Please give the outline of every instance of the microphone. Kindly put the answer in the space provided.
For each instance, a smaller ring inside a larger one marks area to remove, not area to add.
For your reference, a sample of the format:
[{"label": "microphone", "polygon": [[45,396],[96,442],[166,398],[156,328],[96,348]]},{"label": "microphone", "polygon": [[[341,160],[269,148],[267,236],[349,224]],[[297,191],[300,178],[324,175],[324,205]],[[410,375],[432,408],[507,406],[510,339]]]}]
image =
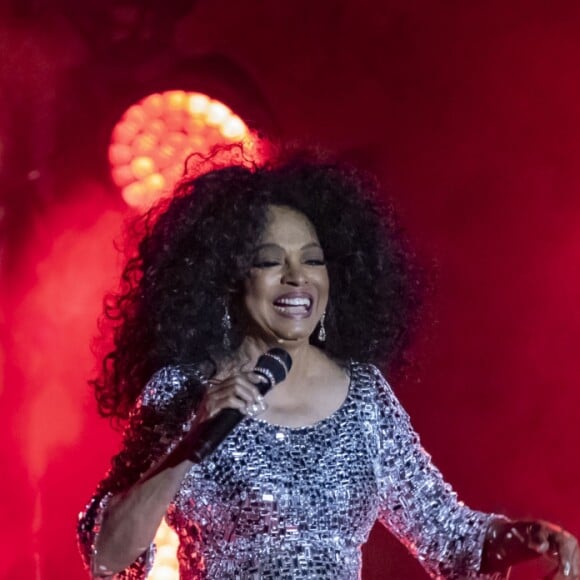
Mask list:
[{"label": "microphone", "polygon": [[[187,452],[188,458],[195,463],[199,463],[212,453],[245,416],[239,409],[227,408],[222,410],[213,417],[199,424],[188,434],[187,439],[189,443]],[[256,366],[252,371],[265,379],[256,386],[261,395],[265,395],[274,385],[284,380],[292,367],[292,359],[286,350],[279,348],[272,348],[259,357]]]}]

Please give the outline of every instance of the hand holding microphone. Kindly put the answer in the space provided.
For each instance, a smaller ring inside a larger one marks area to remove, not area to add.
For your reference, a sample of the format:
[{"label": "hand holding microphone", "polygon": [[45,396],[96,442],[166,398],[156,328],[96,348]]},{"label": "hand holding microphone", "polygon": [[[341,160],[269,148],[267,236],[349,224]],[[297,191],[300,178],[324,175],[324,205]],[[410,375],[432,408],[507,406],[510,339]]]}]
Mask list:
[{"label": "hand holding microphone", "polygon": [[[249,373],[236,373],[221,381],[209,381],[212,385],[206,392],[198,408],[198,414],[187,437],[188,443],[188,458],[195,463],[201,462],[205,457],[212,453],[242,419],[246,415],[253,415],[266,408],[262,397],[275,385],[285,379],[292,365],[291,356],[282,348],[274,348],[260,356],[254,369]],[[252,374],[257,375],[261,382],[255,383],[249,379]]]},{"label": "hand holding microphone", "polygon": [[214,451],[244,417],[243,411],[248,403],[254,404],[276,384],[285,379],[292,365],[291,357],[284,349],[274,348],[261,355],[253,372],[263,380],[257,384],[252,383],[245,374],[239,373],[217,383],[217,387],[208,389],[201,401],[190,431],[174,450],[144,476],[143,481],[147,481],[166,469],[175,467],[186,459],[198,464]]},{"label": "hand holding microphone", "polygon": [[265,410],[266,406],[264,399],[258,387],[266,379],[252,371],[238,370],[221,379],[208,379],[207,384],[207,389],[197,409],[195,423],[202,422],[212,418],[226,408],[236,409],[246,415],[258,414],[258,409]]}]

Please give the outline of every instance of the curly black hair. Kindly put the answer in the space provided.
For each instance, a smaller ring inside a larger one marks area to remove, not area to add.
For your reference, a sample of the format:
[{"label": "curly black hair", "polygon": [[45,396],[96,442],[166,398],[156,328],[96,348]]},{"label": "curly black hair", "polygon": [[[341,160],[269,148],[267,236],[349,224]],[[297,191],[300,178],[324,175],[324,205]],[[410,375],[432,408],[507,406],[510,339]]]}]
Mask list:
[{"label": "curly black hair", "polygon": [[[264,229],[269,205],[289,206],[305,214],[314,226],[324,251],[331,283],[326,320],[326,341],[319,345],[315,331],[310,340],[338,361],[354,360],[377,363],[387,369],[402,362],[423,301],[426,278],[401,229],[391,203],[386,201],[373,177],[341,162],[319,158],[311,152],[276,157],[260,165],[235,164],[182,180],[171,199],[152,209],[142,219],[143,233],[136,252],[124,268],[120,292],[107,296],[102,321],[109,324],[115,347],[103,357],[98,376],[89,383],[94,387],[101,415],[119,419],[125,419],[146,382],[157,369],[170,364],[194,364],[217,360],[235,350],[242,343],[241,306],[243,282],[248,274],[256,244]],[[227,303],[234,323],[229,341],[224,341],[222,321]]]}]

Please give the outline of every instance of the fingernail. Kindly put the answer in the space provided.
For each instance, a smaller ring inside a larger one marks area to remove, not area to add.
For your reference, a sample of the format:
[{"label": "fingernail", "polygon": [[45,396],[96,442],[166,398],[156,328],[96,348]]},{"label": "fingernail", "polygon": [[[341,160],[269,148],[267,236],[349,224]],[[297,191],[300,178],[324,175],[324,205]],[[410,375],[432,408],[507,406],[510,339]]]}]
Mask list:
[{"label": "fingernail", "polygon": [[563,568],[563,573],[565,576],[569,576],[571,572],[571,566],[570,562],[565,562]]}]

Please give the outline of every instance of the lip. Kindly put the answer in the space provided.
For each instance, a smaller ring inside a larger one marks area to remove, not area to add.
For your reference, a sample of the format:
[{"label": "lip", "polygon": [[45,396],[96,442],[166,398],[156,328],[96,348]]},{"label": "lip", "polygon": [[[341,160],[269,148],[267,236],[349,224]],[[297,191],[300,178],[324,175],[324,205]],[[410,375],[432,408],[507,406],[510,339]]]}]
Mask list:
[{"label": "lip", "polygon": [[[278,315],[292,319],[301,319],[308,318],[312,314],[314,303],[314,297],[311,293],[302,291],[300,292],[288,292],[277,296],[272,303]],[[275,303],[281,299],[287,299],[289,298],[305,298],[310,301],[310,305],[306,312],[290,312],[281,310]]]}]

